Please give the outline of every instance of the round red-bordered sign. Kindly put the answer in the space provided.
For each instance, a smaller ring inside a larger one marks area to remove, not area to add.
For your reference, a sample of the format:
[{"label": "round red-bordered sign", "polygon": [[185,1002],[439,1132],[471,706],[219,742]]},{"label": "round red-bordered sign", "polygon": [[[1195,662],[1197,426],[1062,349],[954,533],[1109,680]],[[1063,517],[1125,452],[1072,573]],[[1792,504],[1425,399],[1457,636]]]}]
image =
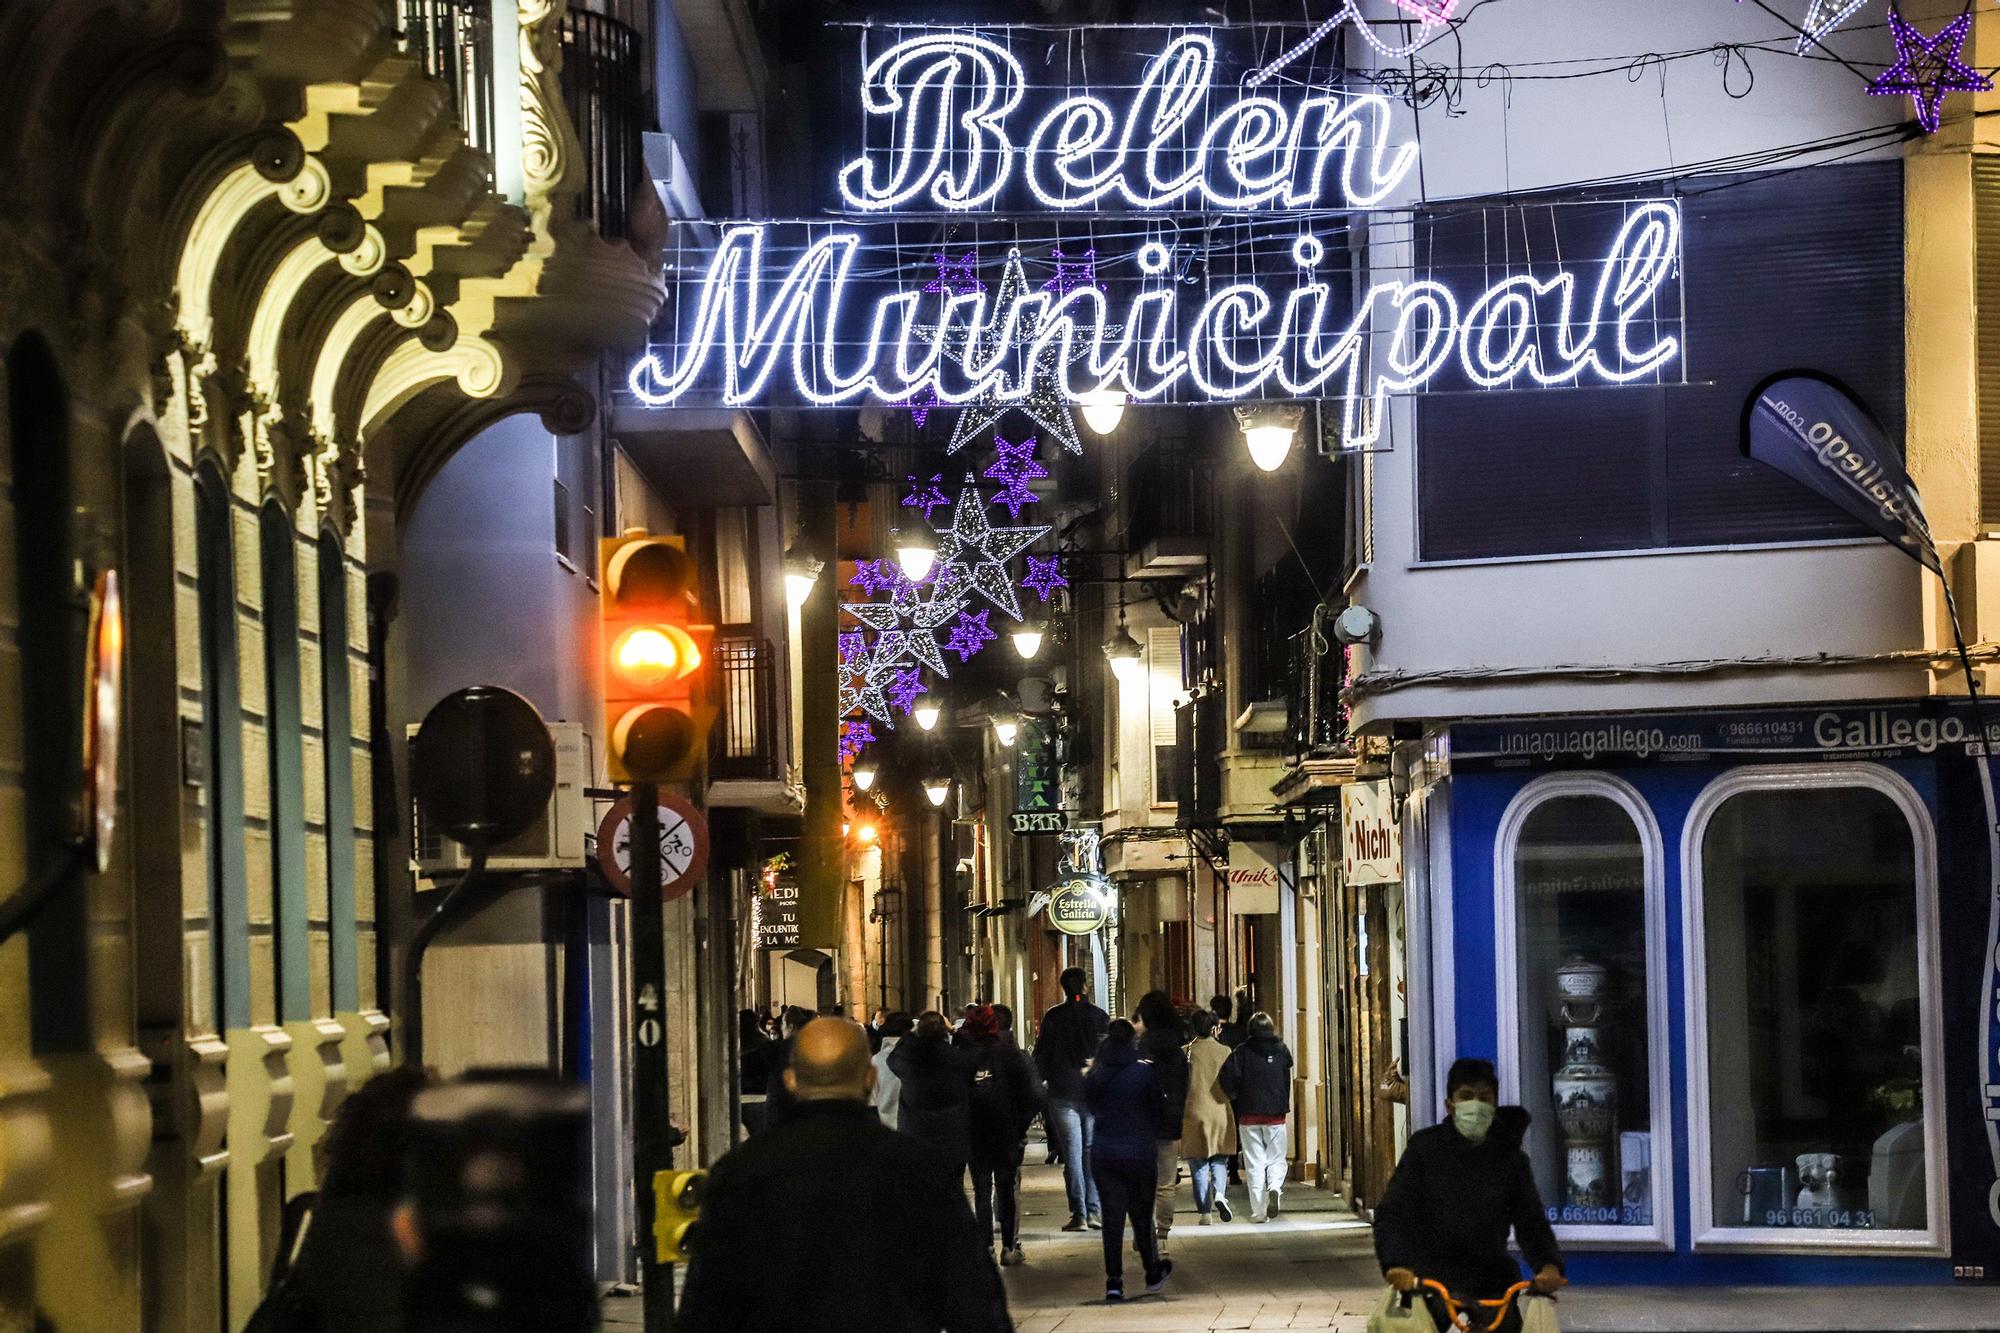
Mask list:
[{"label": "round red-bordered sign", "polygon": [[[709,835],[704,816],[687,799],[662,793],[658,798],[661,852],[662,901],[672,901],[690,892],[706,870],[709,852]],[[630,896],[630,831],[632,804],[629,794],[613,804],[600,823],[597,838],[597,861],[610,888],[623,896]]]}]

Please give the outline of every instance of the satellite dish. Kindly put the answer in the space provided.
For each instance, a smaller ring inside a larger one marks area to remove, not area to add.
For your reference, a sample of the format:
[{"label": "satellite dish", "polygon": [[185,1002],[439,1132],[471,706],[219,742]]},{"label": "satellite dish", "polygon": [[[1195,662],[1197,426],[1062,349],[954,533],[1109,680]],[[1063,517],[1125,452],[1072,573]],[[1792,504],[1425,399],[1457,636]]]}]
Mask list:
[{"label": "satellite dish", "polygon": [[452,693],[430,709],[417,734],[411,760],[412,790],[420,810],[436,828],[459,844],[492,846],[519,836],[535,824],[547,809],[555,787],[555,751],[548,729],[534,706],[519,694],[496,686],[472,686]]}]

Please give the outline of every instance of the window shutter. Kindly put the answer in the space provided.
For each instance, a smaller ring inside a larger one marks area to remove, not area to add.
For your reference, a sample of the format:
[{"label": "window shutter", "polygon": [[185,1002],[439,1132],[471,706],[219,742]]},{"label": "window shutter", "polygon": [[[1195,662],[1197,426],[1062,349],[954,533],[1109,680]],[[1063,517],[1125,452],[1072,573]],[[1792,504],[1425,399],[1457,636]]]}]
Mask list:
[{"label": "window shutter", "polygon": [[1172,805],[1178,797],[1175,769],[1178,737],[1175,698],[1183,689],[1179,628],[1149,628],[1146,632],[1146,642],[1150,740],[1152,755],[1152,805]]},{"label": "window shutter", "polygon": [[1975,331],[1978,374],[1974,375],[1977,395],[1979,459],[1979,527],[1986,531],[2000,530],[2000,158],[1975,154],[1972,167],[1975,198]]},{"label": "window shutter", "polygon": [[[1845,381],[1900,439],[1904,429],[1904,346],[1900,312],[1903,301],[1903,188],[1900,162],[1878,161],[1691,184],[1683,200],[1686,385],[1434,394],[1417,400],[1420,558],[1442,560],[1797,541],[1868,535],[1865,529],[1808,489],[1742,456],[1739,445],[1741,408],[1756,382],[1779,370],[1807,367]],[[1418,234],[1429,267],[1446,272],[1483,272],[1491,239],[1474,214],[1428,220]],[[1596,210],[1562,218],[1561,251],[1596,254]],[[2000,506],[2000,448],[1989,452],[1996,512]],[[2000,298],[2000,245],[1996,245],[1994,279]]]}]

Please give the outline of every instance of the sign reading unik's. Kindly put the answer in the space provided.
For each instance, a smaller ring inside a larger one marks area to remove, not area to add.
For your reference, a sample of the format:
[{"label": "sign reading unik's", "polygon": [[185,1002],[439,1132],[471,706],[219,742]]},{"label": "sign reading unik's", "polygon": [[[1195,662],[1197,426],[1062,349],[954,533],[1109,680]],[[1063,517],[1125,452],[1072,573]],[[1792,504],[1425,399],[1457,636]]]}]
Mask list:
[{"label": "sign reading unik's", "polygon": [[[1393,139],[1393,107],[1386,98],[1309,86],[1267,96],[1220,69],[1215,36],[1177,28],[1125,83],[1054,89],[1030,83],[1054,42],[1088,43],[1083,30],[1034,33],[1032,62],[1010,48],[1017,30],[916,29],[863,62],[860,94],[861,149],[837,174],[847,219],[687,227],[669,265],[669,331],[632,370],[630,390],[648,404],[738,408],[774,399],[829,406],[865,399],[1009,405],[1116,390],[1139,402],[1217,402],[1265,397],[1340,399],[1344,442],[1362,446],[1379,437],[1386,397],[1441,387],[1489,389],[1661,381],[1682,353],[1679,208],[1669,200],[1535,206],[1555,244],[1534,241],[1526,207],[1490,208],[1492,237],[1471,266],[1428,252],[1413,223],[1357,225],[1353,210],[1387,208],[1413,181],[1418,145]],[[1369,234],[1374,272],[1396,251],[1409,276],[1357,287],[1346,247]],[[1033,219],[960,223],[947,244],[908,215]],[[1212,220],[1178,225],[1162,214],[1199,210]]]}]

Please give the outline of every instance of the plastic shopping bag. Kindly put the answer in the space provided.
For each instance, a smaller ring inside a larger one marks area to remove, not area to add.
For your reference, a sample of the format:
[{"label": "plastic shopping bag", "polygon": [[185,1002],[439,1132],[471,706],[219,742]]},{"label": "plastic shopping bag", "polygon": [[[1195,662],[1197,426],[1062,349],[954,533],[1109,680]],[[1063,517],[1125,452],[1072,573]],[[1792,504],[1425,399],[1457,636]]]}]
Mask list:
[{"label": "plastic shopping bag", "polygon": [[1367,1333],[1438,1333],[1438,1326],[1426,1301],[1419,1295],[1413,1295],[1406,1308],[1403,1297],[1391,1286],[1386,1291],[1367,1322]]},{"label": "plastic shopping bag", "polygon": [[1548,1297],[1523,1294],[1520,1305],[1522,1316],[1522,1333],[1559,1333],[1556,1301]]}]

